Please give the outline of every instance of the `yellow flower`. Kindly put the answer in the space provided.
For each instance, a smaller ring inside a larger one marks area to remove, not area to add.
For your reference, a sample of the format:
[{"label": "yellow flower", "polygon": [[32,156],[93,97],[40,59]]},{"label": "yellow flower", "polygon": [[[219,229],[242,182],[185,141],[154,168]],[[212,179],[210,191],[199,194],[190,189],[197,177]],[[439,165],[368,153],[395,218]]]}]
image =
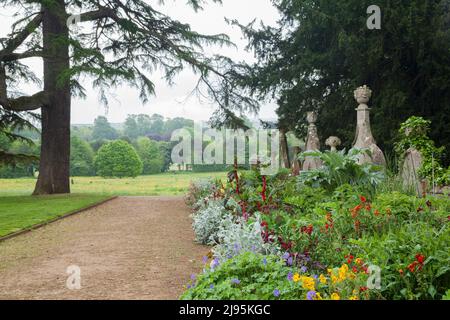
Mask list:
[{"label": "yellow flower", "polygon": [[349,269],[348,267],[349,266],[345,264],[340,268],[339,269],[339,279],[340,281],[344,281],[347,277],[347,273]]},{"label": "yellow flower", "polygon": [[301,281],[300,280],[300,276],[297,272],[295,275],[294,273],[293,280],[295,282]]},{"label": "yellow flower", "polygon": [[360,299],[356,296],[353,296],[348,299],[350,300],[358,300]]},{"label": "yellow flower", "polygon": [[302,286],[303,288],[311,291],[315,291],[315,282],[314,278],[308,277],[302,277],[301,282],[302,280]]},{"label": "yellow flower", "polygon": [[314,300],[323,300],[323,299],[320,294],[320,293],[317,292],[315,296]]},{"label": "yellow flower", "polygon": [[340,282],[339,278],[334,275],[331,275],[331,280],[333,284],[338,283],[336,282]]},{"label": "yellow flower", "polygon": [[360,258],[358,258],[354,261],[359,265],[362,263],[362,259]]},{"label": "yellow flower", "polygon": [[328,274],[332,274],[333,270],[331,269],[327,269]]},{"label": "yellow flower", "polygon": [[319,280],[322,284],[326,284],[327,282],[327,278],[323,275],[322,274],[319,276]]},{"label": "yellow flower", "polygon": [[331,300],[340,300],[340,298],[339,294],[335,293],[334,292],[331,296]]}]

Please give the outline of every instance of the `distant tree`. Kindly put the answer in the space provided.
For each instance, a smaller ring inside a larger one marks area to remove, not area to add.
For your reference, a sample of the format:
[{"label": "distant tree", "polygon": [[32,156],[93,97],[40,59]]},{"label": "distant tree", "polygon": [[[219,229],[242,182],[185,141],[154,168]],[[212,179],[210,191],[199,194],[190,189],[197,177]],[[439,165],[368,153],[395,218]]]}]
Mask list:
[{"label": "distant tree", "polygon": [[71,135],[72,136],[76,136],[85,141],[89,141],[88,142],[93,140],[93,127],[91,126],[72,126]]},{"label": "distant tree", "polygon": [[173,132],[173,131],[187,127],[193,127],[194,125],[194,121],[189,119],[186,119],[181,117],[177,117],[175,118],[166,120],[165,124],[164,125],[163,135],[168,137],[170,138]]},{"label": "distant tree", "polygon": [[106,117],[102,116],[98,116],[94,121],[93,133],[92,134],[93,139],[103,139],[112,140],[117,139],[118,135],[117,131],[111,126]]},{"label": "distant tree", "polygon": [[83,140],[76,136],[72,136],[71,141],[71,149],[70,168],[70,172],[71,176],[90,176],[95,173],[94,166],[94,152],[92,148],[89,143]]},{"label": "distant tree", "polygon": [[113,141],[106,144],[99,149],[94,161],[97,175],[104,177],[135,177],[141,174],[143,169],[143,165],[142,162],[133,146],[122,140],[116,140],[118,141]]},{"label": "distant tree", "polygon": [[100,140],[94,140],[89,143],[95,153],[96,152],[104,145],[110,142],[110,140],[102,139],[98,139]]},{"label": "distant tree", "polygon": [[162,172],[167,172],[172,164],[172,159],[171,154],[174,144],[173,142],[169,142],[161,141],[160,143],[159,141],[159,146],[160,152],[162,156],[163,162]]},{"label": "distant tree", "polygon": [[139,130],[138,125],[136,119],[137,116],[135,115],[128,115],[125,121],[124,126],[124,135],[127,136],[132,139],[136,139],[139,135]]},{"label": "distant tree", "polygon": [[149,138],[144,137],[140,137],[137,141],[137,151],[142,161],[143,165],[143,174],[154,174],[161,173],[164,168],[164,157],[161,152],[160,146],[158,142],[150,140]]},{"label": "distant tree", "polygon": [[150,128],[149,132],[145,132],[148,134],[157,134],[162,135],[163,133],[165,121],[164,123],[164,117],[158,114],[153,114],[150,118]]}]

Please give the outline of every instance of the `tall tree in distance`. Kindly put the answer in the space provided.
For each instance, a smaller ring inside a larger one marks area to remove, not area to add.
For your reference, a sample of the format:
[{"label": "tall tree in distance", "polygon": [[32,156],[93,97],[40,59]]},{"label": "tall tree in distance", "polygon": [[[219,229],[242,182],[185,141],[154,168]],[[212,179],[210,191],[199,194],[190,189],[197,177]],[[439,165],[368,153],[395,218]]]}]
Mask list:
[{"label": "tall tree in distance", "polygon": [[104,139],[105,140],[113,140],[118,138],[118,134],[116,130],[111,125],[108,121],[106,117],[102,116],[98,116],[94,121],[94,123],[92,135],[93,139],[100,140]]},{"label": "tall tree in distance", "polygon": [[240,25],[257,59],[255,64],[242,66],[240,74],[236,75],[242,87],[260,99],[275,99],[278,104],[279,126],[286,130],[296,130],[301,137],[305,135],[305,112],[315,110],[320,112],[318,127],[322,138],[334,135],[339,135],[348,148],[353,141],[356,119],[353,90],[366,83],[373,89],[372,110],[374,136],[382,148],[392,151],[394,138],[401,123],[412,115],[422,116],[432,121],[433,125],[431,136],[440,145],[445,145],[450,150],[450,65],[450,55],[449,0],[422,0],[400,1],[380,0],[375,3],[381,8],[381,29],[370,30],[367,26],[367,9],[374,1],[361,0],[324,1],[316,0],[271,0],[282,16],[276,26]]},{"label": "tall tree in distance", "polygon": [[[168,82],[172,82],[175,75],[188,66],[199,76],[198,90],[206,90],[221,108],[239,108],[243,105],[255,109],[254,101],[231,90],[223,91],[222,87],[233,88],[233,80],[229,75],[233,67],[229,59],[219,56],[205,56],[204,45],[231,45],[226,35],[203,35],[191,30],[190,26],[173,19],[157,10],[144,0],[3,0],[1,5],[16,9],[21,14],[8,37],[0,40],[0,104],[4,110],[17,111],[41,110],[42,120],[42,138],[39,176],[34,192],[36,194],[70,193],[69,173],[70,145],[70,122],[71,100],[72,95],[85,96],[85,91],[79,80],[82,75],[93,79],[93,85],[99,93],[102,101],[107,104],[107,91],[121,85],[127,84],[138,89],[141,100],[146,103],[149,95],[154,94],[154,84],[147,75],[156,69],[162,69]],[[15,84],[29,79],[38,80],[22,61],[31,57],[42,58],[44,66],[43,89],[37,93],[25,95],[18,94],[14,89]],[[204,0],[186,0],[196,10],[200,10]],[[76,22],[75,28],[69,30],[69,22]]]}]

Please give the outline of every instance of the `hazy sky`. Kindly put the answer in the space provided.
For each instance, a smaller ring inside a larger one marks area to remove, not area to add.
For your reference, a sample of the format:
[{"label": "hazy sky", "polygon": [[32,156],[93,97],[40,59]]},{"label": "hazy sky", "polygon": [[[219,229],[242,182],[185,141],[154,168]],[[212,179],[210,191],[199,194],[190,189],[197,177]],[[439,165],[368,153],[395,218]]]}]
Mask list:
[{"label": "hazy sky", "polygon": [[[87,98],[82,100],[74,98],[72,102],[72,123],[91,123],[99,115],[105,115],[112,122],[123,122],[127,115],[140,113],[151,114],[158,113],[166,117],[175,117],[179,116],[199,120],[208,120],[215,107],[204,101],[199,101],[196,96],[188,97],[195,85],[197,78],[192,72],[186,70],[178,75],[175,79],[175,85],[169,86],[161,79],[161,75],[155,74],[151,77],[156,86],[156,96],[150,98],[149,102],[144,105],[140,102],[137,90],[126,87],[115,89],[113,93],[115,98],[110,100],[108,110],[98,102],[98,93],[91,88],[89,81],[82,83],[87,90]],[[190,7],[185,5],[185,0],[167,0],[165,5],[159,8],[159,10],[180,21],[191,25],[194,30],[207,34],[227,33],[238,48],[221,48],[220,53],[231,57],[236,60],[253,61],[253,55],[244,50],[246,43],[239,29],[229,25],[224,21],[225,17],[235,19],[244,24],[250,22],[254,19],[262,20],[265,24],[272,24],[278,19],[278,14],[275,8],[271,5],[270,0],[223,0],[223,5],[208,3],[203,10],[196,13]],[[13,19],[14,10],[5,10],[0,7],[0,36],[4,37],[10,30]],[[271,104],[262,107],[259,117],[264,119],[277,117],[274,112],[275,106]],[[32,67],[38,75],[42,75],[42,62],[38,59],[22,60]],[[39,89],[24,85],[24,91],[28,94]],[[148,0],[152,4],[157,3],[157,0]]]}]

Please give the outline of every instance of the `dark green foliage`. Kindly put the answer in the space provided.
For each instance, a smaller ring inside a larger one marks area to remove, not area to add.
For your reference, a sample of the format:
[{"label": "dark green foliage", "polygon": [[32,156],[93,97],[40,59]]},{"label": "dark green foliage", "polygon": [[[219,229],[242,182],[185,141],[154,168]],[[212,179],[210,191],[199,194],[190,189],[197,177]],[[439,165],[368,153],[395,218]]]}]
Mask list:
[{"label": "dark green foliage", "polygon": [[143,174],[157,174],[163,172],[164,162],[164,157],[161,153],[159,143],[155,141],[150,140],[150,138],[142,137],[137,140],[136,147],[138,153],[142,161],[143,165]]},{"label": "dark green foliage", "polygon": [[90,144],[93,150],[96,152],[105,144],[111,141],[109,140],[104,139],[100,139],[98,140],[94,140],[90,142]]},{"label": "dark green foliage", "polygon": [[75,136],[71,137],[71,151],[70,168],[70,172],[71,176],[91,176],[95,174],[94,165],[94,152],[91,146],[85,141]]},{"label": "dark green foliage", "polygon": [[[249,40],[249,47],[255,51],[257,61],[254,65],[243,67],[245,71],[238,76],[241,84],[259,98],[272,97],[278,101],[280,124],[305,135],[305,112],[314,109],[320,112],[318,127],[322,138],[338,135],[348,149],[353,141],[356,121],[354,109],[356,105],[353,95],[354,89],[363,84],[369,85],[374,91],[372,102],[373,134],[384,151],[392,151],[394,139],[401,122],[413,115],[420,115],[432,120],[431,137],[438,144],[450,149],[450,56],[449,0],[422,0],[400,1],[381,0],[376,2],[382,12],[382,30],[369,30],[366,25],[367,18],[366,9],[375,2],[366,0],[325,1],[307,0],[272,0],[282,15],[276,28],[262,26],[258,28],[253,25],[241,26]],[[447,153],[446,162],[450,162],[450,155]]]},{"label": "dark green foliage", "polygon": [[112,140],[117,139],[118,135],[117,131],[111,126],[106,117],[100,116],[98,116],[95,120],[92,134],[92,138],[96,140],[103,139],[108,140]]},{"label": "dark green foliage", "polygon": [[136,151],[130,144],[122,140],[117,140],[106,144],[99,149],[94,161],[97,175],[104,177],[135,177],[141,174],[143,169],[143,164]]}]

